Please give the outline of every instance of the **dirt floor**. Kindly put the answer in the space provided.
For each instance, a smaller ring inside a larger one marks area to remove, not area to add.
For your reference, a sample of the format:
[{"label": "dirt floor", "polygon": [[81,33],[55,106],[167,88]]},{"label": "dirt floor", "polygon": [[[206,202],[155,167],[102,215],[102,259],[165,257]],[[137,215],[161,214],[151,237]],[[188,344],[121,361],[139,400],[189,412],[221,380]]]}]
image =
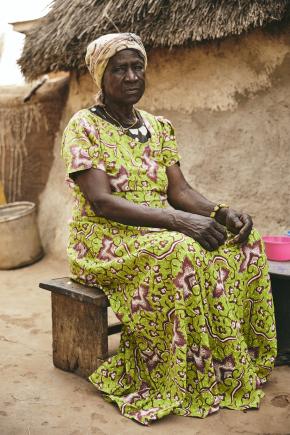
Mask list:
[{"label": "dirt floor", "polygon": [[14,271],[0,271],[1,306],[0,319],[0,434],[5,435],[128,435],[150,434],[183,435],[234,435],[238,434],[249,435],[290,435],[290,367],[276,368],[269,383],[265,388],[266,395],[259,411],[238,412],[226,410],[222,410],[217,414],[202,420],[184,417],[170,416],[146,428],[123,417],[114,406],[104,401],[90,383],[75,375],[61,371],[53,367],[51,357],[51,326],[50,293],[38,288],[38,281],[67,274],[67,265],[47,257],[35,265]]}]

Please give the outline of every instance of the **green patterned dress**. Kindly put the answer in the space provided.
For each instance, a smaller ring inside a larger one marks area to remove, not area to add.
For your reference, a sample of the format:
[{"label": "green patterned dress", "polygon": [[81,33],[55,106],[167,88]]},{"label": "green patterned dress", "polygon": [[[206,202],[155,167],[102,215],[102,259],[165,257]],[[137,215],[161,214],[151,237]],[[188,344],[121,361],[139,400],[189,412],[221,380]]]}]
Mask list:
[{"label": "green patterned dress", "polygon": [[[72,278],[83,284],[101,287],[108,296],[112,309],[123,324],[120,346],[117,354],[110,358],[90,376],[91,382],[110,400],[117,404],[122,414],[143,424],[147,424],[170,413],[187,416],[205,417],[223,407],[238,410],[258,407],[263,394],[261,386],[267,379],[272,369],[276,353],[276,336],[273,305],[267,263],[259,234],[253,229],[247,244],[240,246],[225,245],[213,252],[207,252],[193,239],[181,233],[164,229],[128,226],[96,216],[77,185],[68,177],[75,201],[70,229],[68,254]],[[168,120],[140,111],[151,137],[144,143],[133,139],[118,128],[94,114],[87,108],[73,115],[64,133],[62,152],[68,174],[90,168],[97,168],[106,172],[110,180],[112,194],[149,207],[168,207],[166,194],[168,182],[165,169],[180,160],[172,126]]]}]

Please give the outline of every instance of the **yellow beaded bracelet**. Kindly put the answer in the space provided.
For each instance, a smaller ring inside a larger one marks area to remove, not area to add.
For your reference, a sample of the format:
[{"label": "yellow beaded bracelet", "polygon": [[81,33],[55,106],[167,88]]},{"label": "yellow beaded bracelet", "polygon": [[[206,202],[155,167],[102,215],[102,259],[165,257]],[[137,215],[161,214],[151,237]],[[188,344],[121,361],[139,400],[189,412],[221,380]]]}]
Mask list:
[{"label": "yellow beaded bracelet", "polygon": [[210,214],[210,217],[214,219],[215,219],[217,213],[220,209],[225,208],[229,208],[229,206],[225,204],[221,203],[218,204],[217,203],[213,210]]}]

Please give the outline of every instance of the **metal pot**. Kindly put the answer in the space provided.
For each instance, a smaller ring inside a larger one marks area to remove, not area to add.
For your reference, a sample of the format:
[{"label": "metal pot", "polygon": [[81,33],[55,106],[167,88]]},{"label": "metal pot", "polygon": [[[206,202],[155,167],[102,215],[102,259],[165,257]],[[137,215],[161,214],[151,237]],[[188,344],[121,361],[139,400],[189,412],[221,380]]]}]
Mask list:
[{"label": "metal pot", "polygon": [[41,244],[36,218],[36,205],[31,202],[21,201],[19,202],[10,203],[0,206],[0,269],[12,269],[31,264],[40,259],[43,255],[43,250]]}]

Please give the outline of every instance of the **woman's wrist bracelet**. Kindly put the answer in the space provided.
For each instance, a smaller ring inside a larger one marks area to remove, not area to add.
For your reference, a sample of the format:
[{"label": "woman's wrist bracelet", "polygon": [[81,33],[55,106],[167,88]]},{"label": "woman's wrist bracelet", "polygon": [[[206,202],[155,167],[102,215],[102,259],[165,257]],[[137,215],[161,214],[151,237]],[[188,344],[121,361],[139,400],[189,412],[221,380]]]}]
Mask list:
[{"label": "woman's wrist bracelet", "polygon": [[213,219],[217,218],[216,217],[216,215],[220,209],[224,208],[228,208],[230,207],[226,204],[222,203],[217,203],[212,212],[210,213],[210,217]]}]

